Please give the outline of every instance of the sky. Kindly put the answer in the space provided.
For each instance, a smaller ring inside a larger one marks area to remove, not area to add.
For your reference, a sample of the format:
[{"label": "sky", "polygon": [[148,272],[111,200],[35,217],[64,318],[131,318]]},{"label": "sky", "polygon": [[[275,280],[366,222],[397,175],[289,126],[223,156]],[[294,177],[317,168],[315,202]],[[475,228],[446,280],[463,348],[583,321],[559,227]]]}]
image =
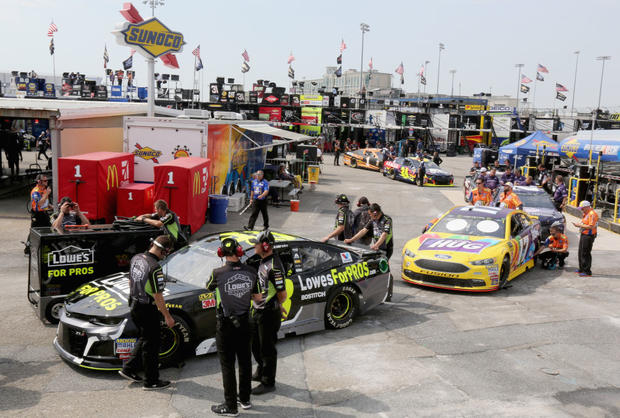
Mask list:
[{"label": "sky", "polygon": [[[424,61],[430,61],[426,69],[428,93],[437,91],[438,43],[443,42],[446,48],[441,55],[439,93],[450,94],[452,69],[456,69],[454,90],[465,95],[482,92],[514,96],[518,87],[517,63],[524,63],[523,73],[534,81],[538,62],[550,70],[536,88],[536,107],[560,106],[554,98],[556,81],[569,89],[565,105],[569,106],[573,96],[576,51],[580,50],[575,101],[576,108],[591,108],[597,104],[602,63],[595,58],[604,54],[612,57],[605,65],[602,107],[620,108],[620,57],[618,39],[620,2],[616,0],[563,1],[549,0],[433,0],[429,1],[299,0],[164,0],[165,4],[156,9],[156,16],[172,30],[182,32],[187,43],[178,58],[181,68],[175,71],[156,63],[156,72],[180,74],[183,88],[191,88],[194,58],[191,52],[200,43],[204,69],[201,73],[205,88],[219,76],[241,79],[242,50],[249,52],[251,69],[246,75],[246,86],[256,79],[267,79],[288,87],[287,60],[291,51],[296,59],[292,65],[299,80],[322,77],[326,67],[335,65],[341,40],[347,44],[343,57],[343,69],[360,68],[361,35],[360,22],[370,25],[364,44],[364,70],[371,56],[376,70],[394,74],[393,84],[396,88],[400,82],[394,71],[402,60],[404,66],[405,90],[417,92],[417,74]],[[111,69],[120,69],[130,52],[128,47],[118,45],[112,31],[123,19],[119,12],[123,2],[114,0],[0,0],[1,71],[35,71],[40,74],[52,74],[47,29],[52,19],[59,29],[55,36],[56,56],[56,73],[78,71],[89,76],[103,76],[103,46],[108,48]],[[138,86],[146,84],[146,63],[137,53],[133,62]],[[151,9],[140,0],[133,2],[144,18],[151,15]],[[533,102],[532,83],[528,101]]]}]

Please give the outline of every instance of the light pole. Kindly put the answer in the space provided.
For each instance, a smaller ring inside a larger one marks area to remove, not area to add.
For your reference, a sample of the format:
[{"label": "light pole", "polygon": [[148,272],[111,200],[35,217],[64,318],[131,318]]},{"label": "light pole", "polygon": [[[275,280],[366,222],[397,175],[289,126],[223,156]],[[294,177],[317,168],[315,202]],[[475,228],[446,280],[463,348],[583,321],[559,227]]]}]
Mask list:
[{"label": "light pole", "polygon": [[443,43],[439,43],[438,60],[438,66],[437,85],[436,93],[438,96],[439,92],[440,72],[440,67],[441,51],[445,49],[445,45]]},{"label": "light pole", "polygon": [[158,6],[163,6],[164,4],[164,0],[143,0],[142,4],[148,4],[152,11],[152,15],[154,18],[155,8]]},{"label": "light pole", "polygon": [[425,81],[424,86],[423,91],[424,89],[424,95],[426,92],[426,85],[428,81],[427,65],[431,62],[427,60],[424,65],[424,72],[426,80],[426,83]]},{"label": "light pole", "polygon": [[457,70],[453,69],[448,72],[450,72],[452,77],[451,78],[451,97],[455,96],[454,95],[454,78],[456,71]]},{"label": "light pole", "polygon": [[610,60],[612,56],[600,56],[595,59],[602,61],[602,65],[600,82],[598,102],[597,108],[593,112],[592,119],[591,134],[590,139],[589,162],[590,166],[592,162],[592,153],[593,131],[594,133],[596,119],[601,105],[601,101],[603,81],[605,64],[605,61]]},{"label": "light pole", "polygon": [[525,64],[515,64],[515,67],[518,68],[518,84],[516,100],[517,101],[516,106],[516,111],[518,115],[519,105],[519,98],[521,83],[521,70],[524,65]]},{"label": "light pole", "polygon": [[576,87],[577,74],[578,66],[578,62],[580,51],[575,51],[574,53],[576,56],[575,72],[572,96],[571,105],[571,116],[572,116],[574,109],[574,103]]},{"label": "light pole", "polygon": [[[147,114],[150,118],[154,116],[154,110],[155,104],[154,100],[156,92],[156,86],[154,74],[154,58],[150,57],[146,58],[147,64],[147,73],[148,85],[147,108]],[[148,4],[151,8],[152,12],[152,16],[154,17],[155,7],[164,5],[164,0],[143,0],[143,4]],[[192,92],[192,99],[193,97],[193,90]]]},{"label": "light pole", "polygon": [[359,86],[360,90],[360,97],[362,92],[363,78],[363,64],[364,42],[364,36],[366,32],[369,32],[370,28],[368,24],[362,23],[360,25],[360,29],[362,33],[362,41],[361,52],[360,73],[360,81]]}]

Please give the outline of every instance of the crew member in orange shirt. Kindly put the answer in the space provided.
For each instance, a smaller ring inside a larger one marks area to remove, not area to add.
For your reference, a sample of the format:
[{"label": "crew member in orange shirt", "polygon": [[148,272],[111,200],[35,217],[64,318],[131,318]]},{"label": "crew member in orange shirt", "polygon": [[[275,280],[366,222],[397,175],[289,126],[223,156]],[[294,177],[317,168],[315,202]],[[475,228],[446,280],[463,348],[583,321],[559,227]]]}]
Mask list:
[{"label": "crew member in orange shirt", "polygon": [[489,188],[485,187],[482,179],[478,178],[476,181],[476,188],[472,190],[470,199],[470,203],[475,206],[477,202],[481,202],[480,204],[485,206],[489,206],[491,202],[492,198],[492,192]]},{"label": "crew member in orange shirt", "polygon": [[568,249],[568,239],[562,232],[562,227],[559,225],[553,224],[550,229],[550,235],[536,252],[535,255],[539,254],[546,248],[550,249],[537,257],[541,260],[542,266],[548,269],[555,269],[558,264],[560,268],[564,267],[564,261],[569,254]]},{"label": "crew member in orange shirt", "polygon": [[576,272],[582,277],[591,277],[592,274],[591,269],[592,260],[591,253],[594,241],[597,235],[598,214],[593,210],[589,201],[584,200],[580,202],[579,207],[581,209],[583,216],[581,222],[573,222],[573,225],[580,228],[580,236],[578,256],[579,262],[579,268]]},{"label": "crew member in orange shirt", "polygon": [[514,209],[519,209],[519,210],[523,209],[523,204],[517,195],[512,191],[513,187],[513,182],[508,182],[504,184],[504,192],[500,196],[500,204],[504,203],[507,208]]}]

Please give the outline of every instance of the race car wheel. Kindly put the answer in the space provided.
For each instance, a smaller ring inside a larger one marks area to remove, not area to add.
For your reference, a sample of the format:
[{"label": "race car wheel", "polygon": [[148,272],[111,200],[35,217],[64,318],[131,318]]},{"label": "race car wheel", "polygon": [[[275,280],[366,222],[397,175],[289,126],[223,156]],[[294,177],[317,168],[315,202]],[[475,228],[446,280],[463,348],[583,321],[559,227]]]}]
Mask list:
[{"label": "race car wheel", "polygon": [[353,168],[356,168],[357,166],[357,162],[356,160],[352,158],[350,162],[350,166]]},{"label": "race car wheel", "polygon": [[359,302],[357,291],[353,286],[346,285],[334,289],[330,294],[326,302],[325,319],[326,326],[330,328],[339,329],[348,327],[352,322],[358,310]]},{"label": "race car wheel", "polygon": [[57,300],[51,302],[47,304],[45,314],[46,319],[52,324],[57,324],[60,319],[60,314],[62,309],[64,305],[64,300]]},{"label": "race car wheel", "polygon": [[160,346],[159,359],[162,365],[167,366],[178,364],[186,354],[190,345],[191,339],[191,331],[186,321],[179,316],[172,313],[172,316],[175,321],[175,326],[169,329],[163,320],[160,326]]},{"label": "race car wheel", "polygon": [[506,255],[502,263],[500,271],[499,284],[498,290],[504,287],[508,279],[509,274],[510,270],[510,261],[508,256]]},{"label": "race car wheel", "polygon": [[396,170],[392,168],[392,169],[389,170],[389,177],[393,180],[395,180],[396,176]]}]

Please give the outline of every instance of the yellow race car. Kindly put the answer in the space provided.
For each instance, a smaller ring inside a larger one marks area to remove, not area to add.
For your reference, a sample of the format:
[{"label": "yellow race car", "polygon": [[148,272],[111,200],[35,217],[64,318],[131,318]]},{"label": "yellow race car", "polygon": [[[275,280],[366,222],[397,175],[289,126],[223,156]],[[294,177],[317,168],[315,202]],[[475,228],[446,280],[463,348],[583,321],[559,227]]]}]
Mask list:
[{"label": "yellow race car", "polygon": [[456,206],[428,225],[422,235],[407,242],[403,250],[402,279],[407,282],[419,285],[460,291],[481,292],[498,290],[508,282],[535,265],[533,257],[538,245],[540,230],[540,223],[522,211],[510,209],[480,206]]}]

